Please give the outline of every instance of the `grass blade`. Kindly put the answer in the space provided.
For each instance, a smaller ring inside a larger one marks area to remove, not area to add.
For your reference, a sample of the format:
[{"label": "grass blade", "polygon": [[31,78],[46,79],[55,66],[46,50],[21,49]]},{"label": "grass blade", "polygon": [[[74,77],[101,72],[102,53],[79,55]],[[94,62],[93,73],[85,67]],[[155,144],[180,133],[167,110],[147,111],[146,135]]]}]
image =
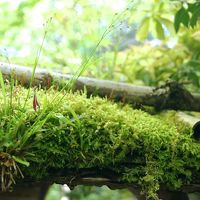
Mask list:
[{"label": "grass blade", "polygon": [[4,100],[4,104],[6,107],[6,89],[3,77],[1,70],[0,72],[0,83],[2,90],[2,92]]}]

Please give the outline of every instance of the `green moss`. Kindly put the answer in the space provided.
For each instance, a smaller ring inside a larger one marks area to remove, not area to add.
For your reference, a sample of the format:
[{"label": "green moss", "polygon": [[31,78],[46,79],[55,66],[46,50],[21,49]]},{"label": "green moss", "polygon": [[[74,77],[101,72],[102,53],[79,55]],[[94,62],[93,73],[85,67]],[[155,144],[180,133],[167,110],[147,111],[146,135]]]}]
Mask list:
[{"label": "green moss", "polygon": [[[157,199],[156,193],[161,183],[172,189],[176,189],[189,182],[194,178],[193,174],[199,174],[200,162],[200,145],[191,138],[191,129],[187,126],[180,122],[177,123],[173,117],[171,119],[158,116],[152,116],[140,110],[134,110],[128,106],[122,106],[97,97],[87,99],[85,94],[62,94],[51,90],[47,92],[40,90],[37,94],[38,100],[41,106],[39,110],[35,112],[32,107],[33,96],[28,101],[24,110],[23,106],[26,90],[22,88],[15,88],[13,99],[12,108],[5,106],[1,97],[0,100],[0,121],[1,125],[0,136],[0,152],[6,152],[11,156],[15,156],[15,160],[22,168],[23,172],[26,176],[41,177],[48,176],[48,170],[51,168],[61,168],[59,169],[73,168],[77,169],[86,168],[111,169],[121,175],[121,181],[127,181],[141,186],[149,199]],[[30,162],[30,167],[23,167],[24,161]]]}]

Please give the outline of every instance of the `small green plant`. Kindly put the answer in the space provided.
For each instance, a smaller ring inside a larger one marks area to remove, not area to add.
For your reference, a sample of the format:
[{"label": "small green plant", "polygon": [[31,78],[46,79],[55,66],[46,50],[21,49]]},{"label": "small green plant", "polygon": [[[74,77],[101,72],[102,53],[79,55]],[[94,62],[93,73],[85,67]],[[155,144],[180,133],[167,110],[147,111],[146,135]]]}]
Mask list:
[{"label": "small green plant", "polygon": [[32,85],[33,83],[36,70],[37,67],[39,62],[40,57],[44,43],[47,33],[48,33],[49,23],[51,23],[52,19],[51,17],[48,21],[47,19],[47,22],[46,22],[43,36],[42,41],[36,56],[33,67],[32,75],[30,81],[29,88],[26,99],[24,103],[24,108],[26,105],[27,100],[30,96],[30,92],[32,88]]},{"label": "small green plant", "polygon": [[0,73],[0,84],[2,89],[2,93],[4,101],[5,107],[7,103],[6,100],[6,90],[4,81],[3,76],[1,70]]},{"label": "small green plant", "polygon": [[[3,102],[1,102],[0,117],[2,120],[2,125],[4,128],[0,130],[0,142],[3,146],[0,146],[0,165],[2,181],[1,186],[2,190],[8,190],[15,182],[15,178],[19,177],[20,174],[23,178],[23,174],[17,164],[28,167],[30,163],[26,158],[26,153],[31,156],[36,156],[32,153],[28,153],[30,148],[35,147],[36,143],[31,142],[34,137],[38,137],[37,135],[54,115],[58,112],[59,108],[63,102],[63,100],[69,91],[73,88],[73,84],[77,79],[88,67],[97,49],[106,36],[112,31],[115,24],[121,15],[118,15],[111,23],[105,31],[90,54],[83,62],[76,72],[71,80],[66,83],[60,91],[58,91],[53,95],[51,100],[47,99],[41,100],[39,91],[36,96],[36,89],[34,89],[34,93],[32,94],[34,80],[36,69],[38,65],[46,36],[48,32],[49,25],[52,19],[47,20],[42,40],[33,65],[32,73],[28,89],[24,90],[20,89],[16,84],[14,87],[14,71],[11,75],[10,83],[6,85],[4,81],[2,73],[0,71],[0,80],[1,92],[3,96]],[[69,119],[60,118],[65,121],[65,125],[80,126],[79,117],[73,109],[69,105],[66,109],[73,117],[75,124]],[[81,132],[79,135],[81,149],[84,147],[83,138]],[[7,96],[6,89],[10,89],[10,96]],[[34,110],[30,113],[25,111],[28,106],[28,110]],[[31,119],[28,117],[32,118],[28,123],[27,119]],[[10,111],[11,108],[13,112],[6,112]],[[59,117],[59,114],[55,115]],[[6,118],[5,121],[2,119]],[[64,90],[65,94],[63,95]],[[41,109],[37,108],[41,107]]]}]

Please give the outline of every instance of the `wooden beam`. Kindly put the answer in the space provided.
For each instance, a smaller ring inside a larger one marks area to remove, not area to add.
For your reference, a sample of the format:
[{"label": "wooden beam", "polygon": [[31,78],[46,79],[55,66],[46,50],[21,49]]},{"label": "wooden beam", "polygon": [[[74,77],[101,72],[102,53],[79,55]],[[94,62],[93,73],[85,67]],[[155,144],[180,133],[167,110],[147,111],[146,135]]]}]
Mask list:
[{"label": "wooden beam", "polygon": [[[119,175],[115,174],[109,169],[98,170],[93,168],[89,169],[83,169],[78,171],[75,169],[68,169],[62,170],[56,169],[52,169],[51,175],[46,178],[41,179],[41,180],[29,178],[24,178],[26,179],[19,180],[14,188],[14,193],[7,193],[9,192],[4,193],[0,192],[0,199],[3,199],[3,197],[13,197],[22,190],[26,190],[26,188],[31,188],[35,191],[34,200],[38,200],[38,195],[44,194],[44,188],[47,189],[50,185],[54,183],[61,184],[67,184],[71,189],[75,189],[73,188],[78,185],[97,186],[101,186],[105,185],[109,187],[109,188],[113,190],[118,189],[128,189],[140,200],[144,200],[146,199],[144,195],[141,195],[141,188],[137,185],[119,181]],[[200,192],[200,180],[195,180],[195,183],[190,183],[192,184],[185,185],[177,191],[171,191],[167,189],[163,184],[158,192],[159,197],[165,200],[175,200],[174,197],[181,196],[188,196],[185,194],[189,193]],[[175,199],[181,199],[180,197]],[[11,198],[10,200],[15,200]],[[30,194],[32,193],[30,190]],[[40,200],[43,198],[39,198]],[[28,189],[27,194],[28,196]],[[25,200],[27,199],[22,199]]]}]

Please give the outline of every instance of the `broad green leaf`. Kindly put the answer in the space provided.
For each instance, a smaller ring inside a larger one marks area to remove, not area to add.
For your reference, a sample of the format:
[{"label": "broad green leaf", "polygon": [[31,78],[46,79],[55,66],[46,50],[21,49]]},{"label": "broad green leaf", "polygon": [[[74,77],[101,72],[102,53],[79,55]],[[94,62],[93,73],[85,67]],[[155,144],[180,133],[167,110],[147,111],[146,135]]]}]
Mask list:
[{"label": "broad green leaf", "polygon": [[191,27],[194,28],[194,27],[197,23],[197,22],[200,17],[200,4],[196,6],[194,10],[193,8],[192,15],[190,22]]},{"label": "broad green leaf", "polygon": [[175,17],[174,22],[174,26],[177,33],[180,27],[180,25],[181,23],[184,24],[187,28],[189,24],[189,20],[190,18],[188,12],[183,6],[176,14]]},{"label": "broad green leaf", "polygon": [[189,12],[193,13],[193,11],[194,11],[196,6],[195,5],[194,3],[187,3],[188,8],[187,8]]},{"label": "broad green leaf", "polygon": [[161,23],[157,20],[155,20],[156,26],[156,31],[158,39],[159,39],[163,40],[165,37],[164,30]]},{"label": "broad green leaf", "polygon": [[161,20],[162,24],[164,24],[170,33],[173,34],[175,33],[174,29],[174,25],[173,22],[168,19],[160,17],[160,22]]},{"label": "broad green leaf", "polygon": [[149,33],[150,31],[152,35],[156,38],[157,36],[156,21],[156,20],[152,18],[150,20]]},{"label": "broad green leaf", "polygon": [[136,39],[139,40],[143,40],[147,38],[149,29],[150,18],[144,18],[141,23],[136,35]]},{"label": "broad green leaf", "polygon": [[194,27],[197,23],[198,17],[198,15],[193,13],[192,18],[191,16],[190,24],[193,29]]}]

